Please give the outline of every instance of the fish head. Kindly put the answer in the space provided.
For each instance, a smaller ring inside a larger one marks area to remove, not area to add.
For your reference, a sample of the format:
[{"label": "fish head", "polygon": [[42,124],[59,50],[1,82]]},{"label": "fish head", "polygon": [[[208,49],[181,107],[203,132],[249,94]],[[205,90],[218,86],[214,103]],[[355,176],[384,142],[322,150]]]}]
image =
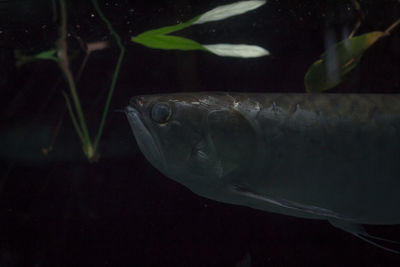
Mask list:
[{"label": "fish head", "polygon": [[214,97],[195,94],[169,94],[167,95],[148,95],[133,97],[125,110],[129,122],[141,151],[150,163],[166,176],[188,187],[193,191],[199,192],[219,185],[224,178],[231,174],[247,167],[251,161],[256,146],[253,129],[245,118],[233,108],[233,102],[229,98],[221,96]]}]

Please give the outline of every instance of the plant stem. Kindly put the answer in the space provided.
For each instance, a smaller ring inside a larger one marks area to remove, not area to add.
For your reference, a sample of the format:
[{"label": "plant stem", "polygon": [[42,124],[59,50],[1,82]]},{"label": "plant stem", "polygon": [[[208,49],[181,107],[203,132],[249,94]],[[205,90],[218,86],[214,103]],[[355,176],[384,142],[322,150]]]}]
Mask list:
[{"label": "plant stem", "polygon": [[111,24],[102,12],[98,4],[97,0],[92,0],[92,3],[96,11],[107,26],[108,29],[114,37],[119,48],[120,52],[115,70],[113,76],[112,80],[106,101],[99,127],[94,143],[94,149],[97,150],[99,142],[104,128],[105,122],[108,112],[113,94],[120,69],[121,64],[125,53],[125,48],[123,45],[119,36],[113,28]]},{"label": "plant stem", "polygon": [[391,26],[388,27],[385,31],[386,34],[390,34],[391,31],[400,24],[400,19],[398,19],[398,20],[394,22]]},{"label": "plant stem", "polygon": [[60,36],[58,40],[58,51],[59,65],[63,72],[67,80],[77,115],[79,121],[80,131],[77,132],[81,139],[84,147],[84,151],[90,160],[92,159],[94,151],[93,150],[86,122],[80,103],[72,73],[71,72],[69,66],[69,62],[67,52],[67,17],[65,0],[59,0],[60,3],[61,17]]},{"label": "plant stem", "polygon": [[84,145],[83,141],[84,139],[83,135],[79,127],[79,125],[76,118],[68,96],[64,91],[62,93],[65,99],[67,108],[71,118],[73,124],[78,135],[81,140],[83,145]]},{"label": "plant stem", "polygon": [[361,9],[361,7],[357,0],[351,0],[351,1],[353,5],[355,10],[357,11],[358,15],[358,19],[355,25],[353,30],[350,34],[348,38],[352,38],[357,31],[361,25],[361,24],[363,21],[365,16],[364,15]]}]

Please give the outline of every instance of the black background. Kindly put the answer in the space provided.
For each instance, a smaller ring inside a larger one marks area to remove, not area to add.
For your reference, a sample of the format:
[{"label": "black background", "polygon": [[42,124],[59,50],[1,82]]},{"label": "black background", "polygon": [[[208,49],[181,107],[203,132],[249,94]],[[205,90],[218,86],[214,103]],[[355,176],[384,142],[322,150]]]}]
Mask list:
[{"label": "black background", "polygon": [[[147,162],[139,151],[124,114],[110,111],[100,147],[101,157],[97,163],[90,163],[84,158],[79,140],[68,117],[61,91],[68,89],[59,68],[52,61],[38,61],[16,68],[14,54],[15,49],[29,55],[53,48],[58,37],[59,14],[53,13],[53,4],[59,1],[1,0],[0,5],[0,97],[1,103],[0,112],[0,266],[234,266],[250,255],[252,266],[398,266],[400,257],[372,246],[321,221],[299,219],[215,202],[200,197],[162,175]],[[308,68],[329,45],[342,39],[350,32],[358,16],[350,1],[284,1],[272,0],[255,11],[221,21],[194,26],[174,34],[193,39],[201,43],[243,43],[260,45],[271,51],[271,56],[253,59],[224,58],[198,51],[187,52],[154,50],[130,42],[130,38],[144,31],[185,21],[212,8],[232,1],[169,0],[148,1],[99,1],[103,11],[121,37],[127,50],[111,106],[112,111],[123,108],[131,96],[139,94],[194,91],[304,92],[303,77]],[[84,57],[78,39],[88,42],[109,40],[110,48],[92,53],[77,86],[92,136],[96,132],[119,51],[112,37],[89,1],[68,1],[68,29],[72,71],[76,74]],[[398,93],[400,89],[400,30],[396,29],[391,36],[381,40],[366,52],[358,68],[351,72],[343,83],[330,92],[375,93]],[[385,29],[400,17],[400,4],[395,0],[377,1],[360,1],[365,19],[358,33]],[[367,226],[371,233],[400,241],[400,228],[395,226]],[[52,152],[47,156],[41,154],[41,148],[50,145],[57,123],[63,121]]]}]

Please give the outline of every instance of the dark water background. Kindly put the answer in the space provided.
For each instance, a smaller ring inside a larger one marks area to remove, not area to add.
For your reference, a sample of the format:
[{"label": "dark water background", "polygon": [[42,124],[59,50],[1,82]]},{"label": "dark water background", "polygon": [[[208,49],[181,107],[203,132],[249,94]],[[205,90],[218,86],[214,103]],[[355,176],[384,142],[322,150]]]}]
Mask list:
[{"label": "dark water background", "polygon": [[[197,196],[182,186],[163,176],[148,163],[140,152],[124,115],[117,112],[110,112],[100,146],[101,158],[97,163],[90,163],[84,158],[79,140],[72,127],[61,92],[68,89],[59,68],[53,61],[38,61],[16,68],[14,54],[16,48],[27,54],[34,54],[54,47],[58,37],[59,13],[55,14],[52,0],[0,0],[0,176],[0,266],[234,266],[245,258],[251,258],[251,266],[399,266],[400,256],[383,251],[331,226],[326,222],[300,219],[219,203]],[[145,1],[98,1],[103,11],[120,35],[127,50],[111,106],[112,110],[124,108],[131,96],[139,94],[195,91],[304,92],[303,78],[307,69],[329,45],[343,39],[351,30],[358,17],[350,1],[320,1],[272,0],[257,10],[225,20],[191,27],[175,34],[204,43],[243,43],[259,45],[268,49],[273,55],[256,59],[225,58],[199,51],[189,52],[153,50],[130,42],[130,37],[147,30],[185,21],[212,8],[232,1],[169,0]],[[119,51],[114,41],[89,1],[68,1],[68,29],[72,71],[77,72],[84,56],[79,47],[79,38],[87,42],[110,40],[110,48],[92,54],[77,85],[81,100],[92,135],[96,132]],[[360,64],[334,92],[373,93],[400,93],[400,29],[396,29],[390,37],[381,40],[366,53]],[[400,3],[395,0],[362,0],[361,4],[365,19],[358,33],[385,29],[400,17]],[[371,233],[400,241],[399,226],[368,226]],[[63,122],[51,153],[46,157],[40,151],[51,142],[59,121]]]}]

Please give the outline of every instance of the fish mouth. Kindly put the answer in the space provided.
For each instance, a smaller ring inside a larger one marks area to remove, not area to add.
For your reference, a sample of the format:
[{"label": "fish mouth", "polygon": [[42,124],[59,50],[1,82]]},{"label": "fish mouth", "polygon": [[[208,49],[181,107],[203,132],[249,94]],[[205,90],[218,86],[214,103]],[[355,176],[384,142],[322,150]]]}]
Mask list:
[{"label": "fish mouth", "polygon": [[145,156],[148,161],[161,171],[165,171],[165,162],[164,158],[157,141],[153,136],[151,132],[144,122],[143,116],[139,110],[135,105],[129,104],[125,109],[125,113],[135,137],[138,145],[140,149]]}]

